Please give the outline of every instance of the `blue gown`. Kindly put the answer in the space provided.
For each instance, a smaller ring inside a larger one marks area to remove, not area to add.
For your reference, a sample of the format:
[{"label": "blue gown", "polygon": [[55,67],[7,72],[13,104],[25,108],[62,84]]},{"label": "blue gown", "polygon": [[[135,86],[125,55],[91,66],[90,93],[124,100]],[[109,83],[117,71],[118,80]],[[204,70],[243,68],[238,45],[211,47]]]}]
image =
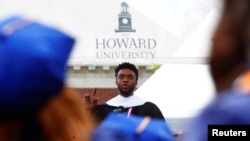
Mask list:
[{"label": "blue gown", "polygon": [[190,124],[185,132],[183,136],[183,141],[207,141],[209,136],[211,135],[210,129],[209,131],[208,129],[208,125],[230,125],[231,127],[234,125],[248,125],[250,128],[250,75],[250,71],[244,74],[237,79],[234,84],[231,88],[224,91],[220,94],[206,107],[204,109]]}]

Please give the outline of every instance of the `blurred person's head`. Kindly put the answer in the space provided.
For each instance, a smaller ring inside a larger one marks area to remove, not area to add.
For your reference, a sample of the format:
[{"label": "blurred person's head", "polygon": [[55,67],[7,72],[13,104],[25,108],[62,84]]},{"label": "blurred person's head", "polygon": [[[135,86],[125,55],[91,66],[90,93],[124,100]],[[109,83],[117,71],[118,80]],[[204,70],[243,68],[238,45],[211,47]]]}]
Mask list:
[{"label": "blurred person's head", "polygon": [[144,116],[132,115],[128,117],[127,116],[122,114],[121,115],[114,113],[110,113],[106,118],[96,129],[93,133],[93,141],[175,141],[175,137],[174,137],[170,127],[169,126],[166,122],[167,121],[155,118],[153,118],[148,116]]},{"label": "blurred person's head", "polygon": [[213,78],[217,91],[219,92],[231,86],[232,83],[239,75],[241,73],[247,69],[247,65],[249,65],[249,55],[250,30],[249,26],[250,16],[250,0],[224,0],[222,14],[217,27],[214,34],[212,47],[211,51],[209,64],[211,65],[211,74]]},{"label": "blurred person's head", "polygon": [[134,90],[136,89],[138,78],[138,71],[135,65],[127,62],[123,62],[117,66],[115,70],[116,84],[118,88],[119,92],[122,96],[127,97],[133,95]]},{"label": "blurred person's head", "polygon": [[60,141],[68,141],[72,140],[77,141],[86,141],[90,140],[90,133],[93,127],[90,117],[79,97],[70,89],[65,87],[65,76],[67,68],[66,66],[68,58],[75,42],[74,38],[57,29],[32,21],[16,16],[18,17],[11,17],[0,21],[0,140],[7,141],[17,140],[22,141],[37,140]]}]

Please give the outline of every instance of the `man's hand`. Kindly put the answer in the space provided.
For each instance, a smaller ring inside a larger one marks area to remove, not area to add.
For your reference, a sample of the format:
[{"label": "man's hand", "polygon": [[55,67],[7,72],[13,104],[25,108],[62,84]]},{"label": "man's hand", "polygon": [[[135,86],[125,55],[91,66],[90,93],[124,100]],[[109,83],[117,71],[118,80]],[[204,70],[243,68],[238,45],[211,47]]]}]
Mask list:
[{"label": "man's hand", "polygon": [[100,98],[95,96],[96,91],[96,87],[92,93],[92,97],[90,94],[85,94],[84,96],[85,100],[85,104],[86,103],[88,108],[90,109],[96,106],[99,99]]}]

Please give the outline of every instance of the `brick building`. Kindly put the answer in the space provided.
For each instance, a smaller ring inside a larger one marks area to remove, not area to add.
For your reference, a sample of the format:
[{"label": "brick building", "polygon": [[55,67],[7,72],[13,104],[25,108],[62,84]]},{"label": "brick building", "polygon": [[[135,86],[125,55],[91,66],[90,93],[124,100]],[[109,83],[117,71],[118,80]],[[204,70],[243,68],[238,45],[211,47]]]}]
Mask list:
[{"label": "brick building", "polygon": [[[88,66],[80,66],[76,67],[74,66],[70,66],[68,67],[67,80],[67,85],[72,88],[76,90],[83,99],[84,94],[91,94],[95,88],[97,88],[96,92],[96,96],[100,98],[98,102],[98,103],[102,103],[115,96],[118,94],[117,88],[115,82],[115,67],[117,66],[95,66],[92,65]],[[139,73],[138,87],[144,83],[154,72],[155,69],[150,66],[137,66]]]}]

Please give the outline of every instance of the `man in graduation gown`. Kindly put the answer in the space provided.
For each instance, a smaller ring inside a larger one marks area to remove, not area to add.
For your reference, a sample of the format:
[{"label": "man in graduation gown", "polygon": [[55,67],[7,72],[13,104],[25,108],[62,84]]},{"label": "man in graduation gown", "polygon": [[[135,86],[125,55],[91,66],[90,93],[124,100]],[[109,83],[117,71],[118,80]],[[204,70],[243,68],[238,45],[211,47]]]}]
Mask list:
[{"label": "man in graduation gown", "polygon": [[114,113],[125,114],[128,116],[132,115],[130,114],[141,116],[148,116],[152,118],[156,118],[165,120],[165,119],[162,113],[155,103],[153,103],[143,99],[133,93],[136,87],[138,82],[138,78],[139,74],[137,69],[135,65],[127,62],[126,62],[119,64],[115,70],[116,84],[119,91],[119,94],[115,97],[109,100],[105,103],[97,105],[93,108],[93,113],[97,120],[100,121],[104,120],[110,113]]}]

